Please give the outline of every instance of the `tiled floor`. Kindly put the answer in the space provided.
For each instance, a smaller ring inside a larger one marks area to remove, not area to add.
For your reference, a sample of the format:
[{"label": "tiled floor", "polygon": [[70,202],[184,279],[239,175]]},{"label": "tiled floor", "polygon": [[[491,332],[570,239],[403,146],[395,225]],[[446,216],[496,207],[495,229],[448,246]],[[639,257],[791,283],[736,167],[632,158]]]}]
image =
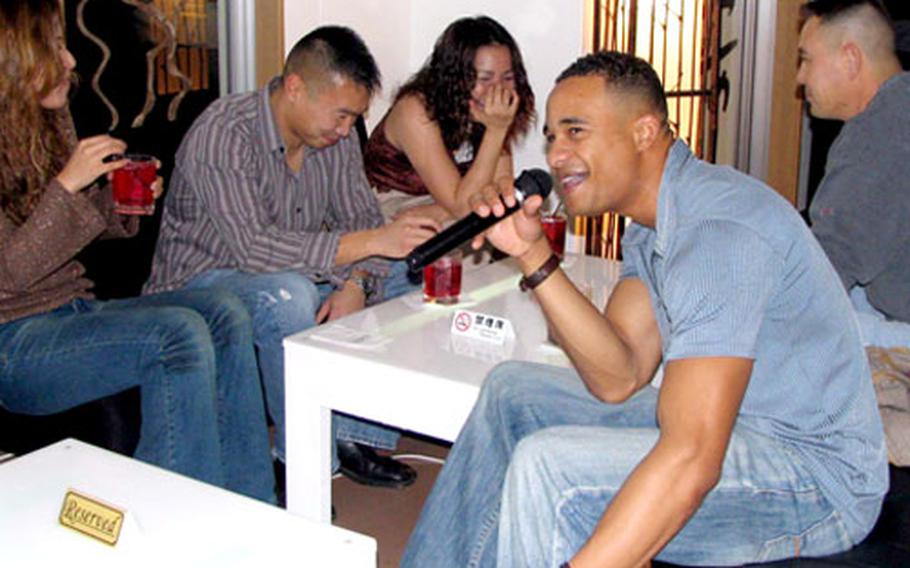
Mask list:
[{"label": "tiled floor", "polygon": [[[409,535],[417,519],[424,500],[429,492],[441,466],[421,460],[405,458],[406,462],[418,471],[418,478],[414,484],[404,489],[389,489],[368,487],[357,484],[343,477],[336,478],[333,482],[333,501],[337,516],[334,524],[374,537],[378,544],[378,568],[397,568]],[[421,454],[444,459],[448,450],[447,446],[427,440],[403,436],[395,455]]]}]

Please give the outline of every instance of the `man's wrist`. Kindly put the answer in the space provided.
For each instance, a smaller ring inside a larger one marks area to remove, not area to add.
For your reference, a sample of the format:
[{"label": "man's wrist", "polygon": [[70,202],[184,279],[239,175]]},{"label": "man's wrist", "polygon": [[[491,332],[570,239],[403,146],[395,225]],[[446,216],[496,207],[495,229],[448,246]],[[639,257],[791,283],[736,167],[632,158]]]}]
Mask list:
[{"label": "man's wrist", "polygon": [[391,256],[387,241],[387,235],[390,224],[386,224],[372,229],[366,229],[357,233],[363,236],[365,253],[362,258],[374,256]]},{"label": "man's wrist", "polygon": [[364,246],[366,255],[363,257],[375,256],[384,254],[380,245],[382,238],[382,229],[386,226],[384,225],[381,227],[362,231]]},{"label": "man's wrist", "polygon": [[552,251],[545,237],[541,236],[538,240],[531,244],[526,252],[517,257],[520,268],[524,276],[529,276],[548,260],[552,253]]},{"label": "man's wrist", "polygon": [[526,292],[535,289],[547,279],[559,268],[561,259],[556,253],[551,253],[550,257],[535,271],[529,275],[522,277],[519,282],[519,287],[521,291]]},{"label": "man's wrist", "polygon": [[381,236],[378,229],[365,229],[363,230],[345,233],[340,236],[335,262],[336,266],[353,263],[368,257],[382,254],[378,243]]},{"label": "man's wrist", "polygon": [[371,300],[376,291],[376,288],[372,276],[360,274],[353,274],[346,280],[346,284],[349,283],[358,288],[363,294],[366,301]]}]

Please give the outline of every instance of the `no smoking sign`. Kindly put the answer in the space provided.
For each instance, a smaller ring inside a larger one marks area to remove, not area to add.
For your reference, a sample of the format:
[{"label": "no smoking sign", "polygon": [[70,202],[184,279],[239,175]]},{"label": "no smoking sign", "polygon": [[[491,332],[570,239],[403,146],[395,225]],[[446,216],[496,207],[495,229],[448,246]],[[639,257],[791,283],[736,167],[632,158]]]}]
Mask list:
[{"label": "no smoking sign", "polygon": [[514,331],[512,325],[507,319],[496,316],[465,310],[457,310],[453,315],[451,330],[452,335],[474,338],[502,345],[508,337],[514,337]]},{"label": "no smoking sign", "polygon": [[471,326],[471,316],[466,312],[460,312],[455,315],[454,320],[454,326],[458,331],[463,332],[467,331]]}]

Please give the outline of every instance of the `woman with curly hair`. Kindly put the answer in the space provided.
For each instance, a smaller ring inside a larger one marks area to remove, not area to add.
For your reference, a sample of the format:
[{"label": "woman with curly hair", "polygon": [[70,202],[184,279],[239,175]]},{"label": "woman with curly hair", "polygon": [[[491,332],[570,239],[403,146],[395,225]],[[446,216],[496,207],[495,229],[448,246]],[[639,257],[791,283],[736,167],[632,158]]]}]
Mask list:
[{"label": "woman with curly hair", "polygon": [[[138,231],[137,219],[114,213],[109,184],[96,181],[124,164],[125,143],[104,134],[77,141],[67,105],[75,59],[65,46],[59,0],[4,0],[0,5],[0,178],[0,406],[19,414],[53,414],[139,385],[142,423],[135,458],[266,501],[274,501],[274,476],[269,458],[268,437],[248,315],[237,298],[221,290],[185,291],[120,300],[98,301],[91,296],[92,285],[74,256],[97,238],[130,236]],[[153,188],[156,197],[162,192],[162,181],[159,177]]]},{"label": "woman with curly hair", "polygon": [[527,132],[534,117],[534,98],[517,44],[507,30],[492,18],[480,16],[459,19],[450,24],[437,41],[429,60],[398,92],[390,110],[373,131],[365,149],[364,158],[368,178],[377,191],[387,218],[405,210],[430,216],[442,223],[469,213],[468,200],[474,193],[494,181],[513,178],[511,152],[513,144]]}]

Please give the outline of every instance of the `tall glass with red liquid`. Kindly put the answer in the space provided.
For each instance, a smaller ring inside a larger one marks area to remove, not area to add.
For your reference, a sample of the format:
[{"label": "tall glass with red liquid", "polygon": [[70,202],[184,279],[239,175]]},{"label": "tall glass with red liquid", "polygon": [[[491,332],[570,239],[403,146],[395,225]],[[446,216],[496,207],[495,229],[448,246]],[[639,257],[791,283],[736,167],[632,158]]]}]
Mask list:
[{"label": "tall glass with red liquid", "polygon": [[561,214],[553,214],[551,215],[545,215],[541,217],[541,225],[547,239],[554,253],[561,258],[564,254],[567,221],[565,216]]},{"label": "tall glass with red liquid", "polygon": [[424,268],[424,301],[442,304],[453,304],[458,302],[461,288],[462,272],[462,255],[460,251],[454,251],[444,256]]},{"label": "tall glass with red liquid", "polygon": [[128,154],[124,157],[130,160],[125,166],[114,171],[112,175],[112,184],[114,207],[115,212],[128,215],[151,215],[154,211],[154,198],[152,186],[157,176],[157,162],[154,157],[141,154]]}]

